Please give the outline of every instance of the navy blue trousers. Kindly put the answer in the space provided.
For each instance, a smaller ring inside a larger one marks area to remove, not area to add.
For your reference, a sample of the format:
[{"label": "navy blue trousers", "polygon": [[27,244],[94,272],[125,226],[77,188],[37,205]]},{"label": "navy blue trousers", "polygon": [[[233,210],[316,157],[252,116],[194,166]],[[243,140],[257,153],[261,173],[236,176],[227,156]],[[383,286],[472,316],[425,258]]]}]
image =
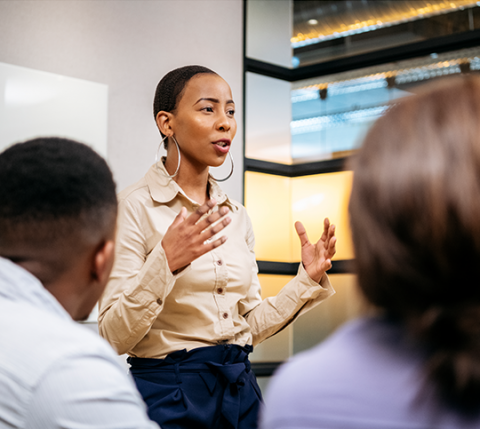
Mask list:
[{"label": "navy blue trousers", "polygon": [[254,374],[250,369],[248,355],[252,350],[252,346],[224,345],[217,346],[197,348],[190,351],[182,350],[169,354],[165,359],[131,358],[127,359],[131,366],[130,371],[141,394],[148,407],[148,413],[150,418],[160,424],[162,429],[184,429],[188,428],[203,429],[257,429],[257,422],[262,396]]}]

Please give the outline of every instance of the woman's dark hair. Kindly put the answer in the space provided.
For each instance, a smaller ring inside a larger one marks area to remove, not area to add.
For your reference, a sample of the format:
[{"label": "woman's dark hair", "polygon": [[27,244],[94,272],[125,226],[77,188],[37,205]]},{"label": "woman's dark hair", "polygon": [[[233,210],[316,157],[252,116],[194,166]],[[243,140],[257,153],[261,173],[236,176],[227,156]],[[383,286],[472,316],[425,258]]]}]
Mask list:
[{"label": "woman's dark hair", "polygon": [[349,208],[356,259],[359,285],[367,299],[400,321],[414,338],[425,347],[427,355],[426,368],[428,377],[446,402],[466,414],[480,411],[480,244],[480,78],[471,76],[449,79],[427,86],[416,95],[408,97],[389,109],[370,129],[358,154],[353,161],[354,180]]},{"label": "woman's dark hair", "polygon": [[[154,119],[156,119],[158,112],[162,111],[169,112],[174,112],[182,95],[186,85],[191,78],[198,74],[205,73],[218,75],[217,73],[206,67],[195,65],[189,65],[172,70],[163,77],[158,84],[155,93],[153,107]],[[160,131],[163,139],[166,136]],[[167,140],[165,140],[165,149],[167,146]]]}]

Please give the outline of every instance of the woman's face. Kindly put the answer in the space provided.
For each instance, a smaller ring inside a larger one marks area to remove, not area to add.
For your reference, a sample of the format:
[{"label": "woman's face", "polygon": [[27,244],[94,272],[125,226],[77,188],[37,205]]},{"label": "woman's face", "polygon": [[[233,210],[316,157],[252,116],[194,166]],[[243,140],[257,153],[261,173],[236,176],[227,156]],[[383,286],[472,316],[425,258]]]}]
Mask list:
[{"label": "woman's face", "polygon": [[183,95],[177,105],[171,121],[171,126],[181,150],[182,158],[186,158],[191,163],[201,168],[208,166],[218,166],[223,163],[228,153],[232,141],[236,133],[235,107],[229,85],[218,75],[202,73],[191,78],[185,86]]}]

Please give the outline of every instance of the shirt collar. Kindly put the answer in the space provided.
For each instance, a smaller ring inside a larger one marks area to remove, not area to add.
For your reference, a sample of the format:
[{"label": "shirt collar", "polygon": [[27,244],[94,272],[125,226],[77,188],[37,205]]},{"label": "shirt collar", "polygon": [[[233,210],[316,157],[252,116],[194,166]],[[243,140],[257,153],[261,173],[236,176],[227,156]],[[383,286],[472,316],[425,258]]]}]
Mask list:
[{"label": "shirt collar", "polygon": [[[176,198],[178,194],[182,195],[193,203],[196,203],[190,199],[176,182],[171,178],[167,177],[168,173],[164,166],[164,162],[165,158],[163,156],[162,162],[152,165],[148,171],[145,177],[152,199],[157,202],[165,204]],[[239,208],[234,204],[233,204],[217,183],[210,175],[209,180],[210,197],[216,200],[218,206],[223,205],[227,205],[231,210]]]},{"label": "shirt collar", "polygon": [[29,303],[37,308],[41,308],[62,318],[71,320],[71,317],[51,293],[47,291],[38,279],[26,270],[7,259],[0,257],[0,300],[4,299],[13,302],[18,302]]}]

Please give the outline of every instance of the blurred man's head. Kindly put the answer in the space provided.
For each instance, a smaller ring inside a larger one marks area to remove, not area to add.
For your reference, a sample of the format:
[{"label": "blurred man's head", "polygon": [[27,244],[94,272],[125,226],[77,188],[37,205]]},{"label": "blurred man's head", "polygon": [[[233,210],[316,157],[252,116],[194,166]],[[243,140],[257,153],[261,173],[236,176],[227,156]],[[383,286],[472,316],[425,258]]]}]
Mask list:
[{"label": "blurred man's head", "polygon": [[11,260],[26,269],[39,279],[75,319],[82,319],[88,316],[103,290],[113,263],[113,253],[117,206],[115,187],[111,172],[104,159],[86,145],[62,138],[39,138],[12,146],[0,154],[0,256]]}]

